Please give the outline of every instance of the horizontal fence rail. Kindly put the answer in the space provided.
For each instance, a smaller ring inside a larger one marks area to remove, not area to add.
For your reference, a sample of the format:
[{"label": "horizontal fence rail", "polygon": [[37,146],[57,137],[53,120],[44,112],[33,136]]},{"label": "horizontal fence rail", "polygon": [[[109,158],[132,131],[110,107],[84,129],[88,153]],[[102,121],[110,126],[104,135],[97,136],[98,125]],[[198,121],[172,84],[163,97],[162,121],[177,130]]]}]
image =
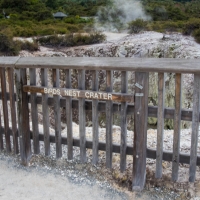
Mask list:
[{"label": "horizontal fence rail", "polygon": [[[162,161],[172,161],[172,181],[178,181],[179,163],[185,163],[190,165],[189,172],[189,181],[194,183],[196,175],[196,166],[200,164],[200,158],[197,154],[200,116],[199,108],[200,94],[200,64],[199,60],[168,59],[114,58],[46,58],[42,57],[36,58],[0,57],[0,67],[1,89],[0,96],[2,108],[0,120],[0,150],[6,149],[7,153],[12,151],[16,154],[20,153],[22,162],[26,166],[29,162],[33,152],[35,154],[40,154],[40,141],[44,142],[44,152],[47,157],[51,154],[50,147],[50,143],[55,143],[56,147],[56,157],[59,158],[63,156],[62,145],[67,145],[67,156],[69,160],[73,159],[73,146],[80,147],[80,162],[87,162],[86,149],[92,149],[92,163],[97,165],[100,150],[105,151],[106,159],[106,167],[112,168],[113,153],[118,153],[120,156],[120,169],[122,173],[126,168],[126,156],[130,154],[133,158],[133,169],[132,186],[133,190],[143,190],[146,178],[146,158],[156,159],[156,170],[155,174],[156,178],[162,178]],[[182,73],[194,74],[193,101],[193,109],[184,109],[181,107],[182,103]],[[190,155],[181,153],[180,150],[180,142],[181,120],[192,122],[191,146]],[[175,73],[175,108],[165,108],[165,81],[166,73]],[[157,125],[157,146],[156,150],[147,148],[147,121],[148,117],[153,117],[158,118]],[[150,72],[158,72],[158,106],[148,106],[149,77]],[[173,152],[163,150],[164,119],[173,119],[174,126],[173,145]],[[113,132],[112,128],[115,114],[120,115],[121,139],[119,144],[113,144]],[[131,146],[127,144],[127,120],[129,115],[134,116],[134,138]],[[99,141],[99,116],[104,114],[106,131],[105,136],[105,142]],[[86,139],[86,120],[89,111],[91,112],[92,132],[92,141]],[[73,136],[73,126],[72,124],[75,110],[79,124],[79,139]],[[117,92],[114,91],[114,75],[115,71],[120,72],[120,86],[121,90]],[[128,89],[128,72],[134,73],[135,78],[134,83],[134,91],[130,92]],[[62,129],[61,124],[63,112],[65,112],[66,136],[61,135]],[[49,128],[53,122],[55,131],[55,135],[50,135]],[[42,123],[39,117],[39,106],[41,107],[40,112],[42,115]],[[39,130],[39,123],[43,125],[43,131]],[[100,76],[105,80],[104,86],[101,81]],[[31,149],[31,140],[33,143],[33,149]],[[30,121],[32,125],[32,131],[30,128]],[[50,113],[53,117],[51,120]],[[104,71],[103,75],[100,73]]]}]

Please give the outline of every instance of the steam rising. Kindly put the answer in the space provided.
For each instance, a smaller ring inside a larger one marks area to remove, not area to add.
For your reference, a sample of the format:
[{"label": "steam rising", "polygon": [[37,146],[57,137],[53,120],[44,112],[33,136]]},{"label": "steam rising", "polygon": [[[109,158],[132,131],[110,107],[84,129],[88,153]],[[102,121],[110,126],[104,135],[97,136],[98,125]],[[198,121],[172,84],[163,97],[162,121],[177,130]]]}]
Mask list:
[{"label": "steam rising", "polygon": [[126,28],[127,27],[127,23],[131,21],[139,18],[145,20],[150,20],[150,16],[146,15],[144,10],[140,1],[136,0],[114,0],[112,4],[112,5],[105,7],[100,8],[96,22],[96,28],[103,31],[110,31],[119,32],[122,28]]}]

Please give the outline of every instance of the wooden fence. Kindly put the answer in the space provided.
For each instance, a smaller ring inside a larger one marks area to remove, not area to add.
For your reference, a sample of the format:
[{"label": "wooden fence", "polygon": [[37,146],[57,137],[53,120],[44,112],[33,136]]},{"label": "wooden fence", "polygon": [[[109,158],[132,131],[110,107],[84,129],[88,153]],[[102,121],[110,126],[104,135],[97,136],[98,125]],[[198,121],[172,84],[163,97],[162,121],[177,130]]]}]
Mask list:
[{"label": "wooden fence", "polygon": [[[177,182],[178,176],[179,163],[185,163],[190,164],[189,173],[189,182],[195,182],[196,165],[200,165],[200,157],[197,156],[197,148],[199,121],[200,71],[200,60],[167,59],[144,59],[120,58],[43,58],[0,57],[0,64],[1,90],[1,95],[3,110],[3,127],[0,120],[0,150],[4,148],[3,140],[5,140],[5,147],[7,152],[13,151],[17,155],[20,151],[21,159],[23,164],[28,164],[32,154],[40,154],[40,141],[44,141],[45,153],[46,156],[50,155],[50,143],[56,143],[56,158],[62,157],[62,144],[67,145],[68,151],[68,159],[73,159],[73,146],[80,146],[80,158],[81,162],[86,162],[86,148],[92,149],[93,156],[92,163],[97,165],[98,161],[98,151],[102,150],[106,152],[106,166],[112,169],[112,156],[113,152],[120,154],[120,168],[122,172],[126,169],[126,155],[133,155],[133,169],[132,186],[133,190],[142,190],[145,184],[146,168],[146,158],[156,159],[156,178],[162,178],[162,161],[172,161],[172,180]],[[181,109],[182,77],[182,73],[187,73],[194,74],[193,110]],[[180,153],[180,138],[181,120],[192,121],[192,125],[191,148],[190,155]],[[165,82],[165,73],[175,73],[175,108],[164,108]],[[165,118],[174,120],[173,152],[169,152],[163,151],[163,140],[164,120]],[[147,121],[148,117],[158,117],[157,134],[157,150],[147,149]],[[158,72],[158,106],[148,106],[149,72]],[[121,144],[113,144],[112,140],[113,113],[118,113],[121,117]],[[106,139],[105,143],[99,142],[99,134],[98,113],[106,112]],[[90,109],[92,112],[93,141],[86,140],[85,129],[85,112]],[[134,115],[134,137],[133,146],[127,146],[127,115]],[[72,109],[77,107],[79,114],[79,125],[80,139],[73,138],[72,121]],[[121,71],[121,93],[113,93],[113,71]],[[60,108],[65,108],[67,113],[67,137],[61,137],[61,117]],[[135,71],[135,89],[134,94],[129,94],[127,89],[128,85],[127,76],[130,71]],[[53,106],[55,122],[55,136],[50,135],[49,130],[49,106]],[[106,70],[106,91],[99,91],[98,74],[100,70]],[[43,120],[43,134],[39,133],[38,126],[38,113],[37,106],[42,104]],[[91,84],[91,90],[85,90],[85,70],[90,70],[92,75]],[[77,70],[78,74],[78,88],[72,88],[71,81],[71,74],[72,70]],[[60,86],[59,70],[63,71],[65,75],[65,88]],[[36,69],[40,68],[40,87],[36,83]],[[52,88],[47,77],[50,70],[52,74]],[[33,132],[30,132],[29,115],[31,115]],[[9,125],[9,111],[11,114],[11,125]],[[33,141],[33,149],[31,149],[31,138]],[[10,142],[11,135],[14,141]],[[17,113],[15,105],[17,105]]]}]

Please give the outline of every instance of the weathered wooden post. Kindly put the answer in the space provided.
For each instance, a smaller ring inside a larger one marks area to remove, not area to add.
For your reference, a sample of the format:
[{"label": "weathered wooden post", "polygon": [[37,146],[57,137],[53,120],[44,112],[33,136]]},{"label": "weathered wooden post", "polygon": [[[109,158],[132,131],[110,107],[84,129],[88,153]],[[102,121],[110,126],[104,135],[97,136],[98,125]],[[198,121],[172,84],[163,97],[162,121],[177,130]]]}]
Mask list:
[{"label": "weathered wooden post", "polygon": [[[113,116],[113,105],[112,101],[107,101],[106,104],[106,167],[111,169],[112,167],[112,153],[113,149],[112,140],[112,134]],[[113,71],[106,71],[106,92],[112,92],[113,90]]]},{"label": "weathered wooden post", "polygon": [[[79,100],[79,127],[80,143],[80,159],[82,163],[85,163],[87,161],[86,154],[86,143],[85,121],[85,115],[86,117],[85,108],[85,99],[83,98]],[[79,90],[84,90],[85,88],[85,70],[79,70],[78,73],[78,86]]]},{"label": "weathered wooden post", "polygon": [[[55,134],[56,150],[56,158],[60,158],[62,157],[62,153],[61,136],[61,122],[60,105],[60,96],[58,95],[54,95],[53,100],[54,98],[54,112],[55,128]],[[58,88],[59,86],[59,69],[54,69],[52,70],[53,86],[54,88]]]},{"label": "weathered wooden post", "polygon": [[189,181],[194,183],[196,174],[197,158],[197,149],[198,145],[199,127],[199,119],[200,101],[200,74],[194,74],[194,83],[193,100],[193,104],[192,121],[192,130],[191,143],[190,160],[189,177]]},{"label": "weathered wooden post", "polygon": [[9,154],[11,152],[10,135],[8,131],[9,131],[9,126],[8,109],[7,100],[7,96],[6,91],[7,93],[6,84],[6,72],[5,68],[0,68],[1,80],[2,99],[3,109],[4,125],[5,136],[6,146],[6,150]]},{"label": "weathered wooden post", "polygon": [[24,92],[23,89],[23,85],[27,85],[27,82],[26,69],[16,69],[15,72],[16,96],[17,94],[17,105],[18,125],[18,129],[20,141],[20,149],[21,161],[23,165],[28,165],[29,162],[32,154],[31,151],[31,140],[30,136],[29,117],[28,98],[28,93]]},{"label": "weathered wooden post", "polygon": [[136,72],[135,75],[135,101],[134,122],[134,142],[133,163],[133,172],[132,185],[132,189],[135,190],[141,191],[144,187],[146,178],[146,159],[147,137],[147,127],[148,105],[148,97],[149,73],[143,72]]},{"label": "weathered wooden post", "polygon": [[180,159],[180,141],[181,123],[181,107],[182,89],[182,75],[179,73],[177,73],[175,77],[175,104],[174,121],[174,132],[173,145],[173,149],[172,166],[172,179],[173,181],[177,181],[178,179],[179,163]]},{"label": "weathered wooden post", "polygon": [[162,176],[162,168],[163,150],[163,146],[164,128],[164,117],[165,93],[165,74],[163,73],[158,73],[158,103],[157,120],[157,142],[156,159],[156,170],[155,177],[157,178],[161,178]]}]

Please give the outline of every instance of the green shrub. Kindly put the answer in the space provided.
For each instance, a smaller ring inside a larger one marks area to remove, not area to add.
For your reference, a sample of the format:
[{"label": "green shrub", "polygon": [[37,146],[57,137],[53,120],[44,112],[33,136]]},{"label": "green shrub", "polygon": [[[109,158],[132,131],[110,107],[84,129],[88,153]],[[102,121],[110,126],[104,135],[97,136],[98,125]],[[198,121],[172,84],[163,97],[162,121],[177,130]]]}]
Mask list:
[{"label": "green shrub", "polygon": [[0,55],[13,56],[19,55],[18,54],[20,49],[19,46],[14,43],[12,37],[10,37],[2,33],[0,33]]},{"label": "green shrub", "polygon": [[36,30],[35,30],[31,28],[25,28],[17,26],[13,31],[13,35],[15,36],[22,37],[29,37],[37,35],[37,34]]},{"label": "green shrub", "polygon": [[72,24],[66,24],[65,27],[71,32],[80,32],[78,31],[82,30],[83,27],[82,26],[77,24],[78,25]]},{"label": "green shrub", "polygon": [[196,42],[200,43],[200,29],[198,29],[194,31],[193,33],[194,39],[195,37]]},{"label": "green shrub", "polygon": [[53,19],[53,17],[52,13],[48,10],[43,10],[45,11],[38,11],[35,15],[35,19],[39,21],[50,19]]},{"label": "green shrub", "polygon": [[143,20],[144,19],[137,19],[133,21],[131,21],[128,25],[129,33],[138,33],[142,31],[147,30],[147,26],[148,22]]},{"label": "green shrub", "polygon": [[20,41],[18,40],[14,42],[15,44],[16,45],[20,47],[20,50],[25,50],[33,52],[31,51],[37,51],[39,48],[38,43],[35,41],[31,42],[27,41]]},{"label": "green shrub", "polygon": [[51,27],[47,27],[46,29],[46,27],[38,31],[38,35],[41,35],[42,36],[55,34],[55,28]]},{"label": "green shrub", "polygon": [[85,33],[71,34],[67,34],[63,36],[55,35],[44,37],[42,37],[36,40],[42,45],[47,46],[65,47],[68,47],[75,46],[93,44],[103,42],[106,38],[104,34],[97,32],[89,34]]},{"label": "green shrub", "polygon": [[48,46],[59,46],[61,43],[62,45],[62,43],[64,39],[63,38],[65,37],[56,35],[52,35],[50,36],[46,36],[38,38],[37,40],[41,45]]},{"label": "green shrub", "polygon": [[187,35],[191,35],[193,32],[194,31],[200,28],[200,19],[192,18],[194,19],[190,19],[187,23],[186,21],[184,28],[183,26],[183,34]]}]

